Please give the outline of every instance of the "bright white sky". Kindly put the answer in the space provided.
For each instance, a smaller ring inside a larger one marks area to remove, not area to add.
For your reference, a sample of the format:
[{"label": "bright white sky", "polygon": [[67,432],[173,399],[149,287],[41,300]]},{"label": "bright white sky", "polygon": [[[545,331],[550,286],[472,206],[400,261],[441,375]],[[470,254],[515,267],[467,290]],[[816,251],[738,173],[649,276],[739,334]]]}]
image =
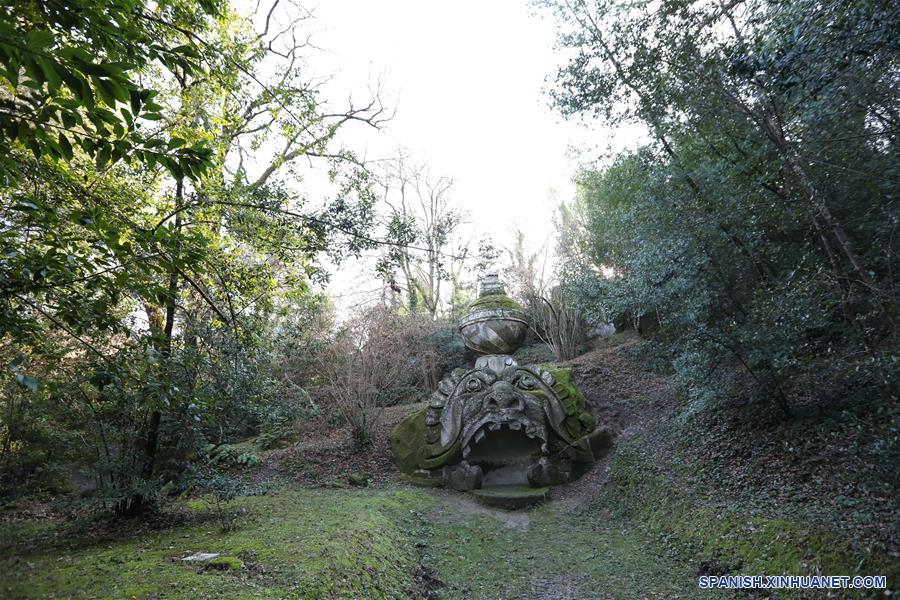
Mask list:
[{"label": "bright white sky", "polygon": [[[348,89],[354,89],[360,101],[366,96],[366,84],[382,79],[387,104],[396,107],[396,115],[380,133],[358,130],[345,139],[351,147],[364,148],[368,159],[392,156],[400,145],[430,163],[433,174],[451,176],[455,181],[453,197],[468,213],[479,235],[488,233],[499,247],[510,243],[513,223],[529,235],[535,249],[546,243],[553,246],[552,220],[557,204],[573,196],[577,159],[572,157],[571,148],[603,150],[610,144],[619,148],[631,142],[576,122],[566,122],[551,109],[543,90],[547,76],[552,78],[562,58],[554,49],[555,27],[549,16],[539,15],[523,0],[458,0],[451,2],[416,0],[325,0],[314,9],[317,33],[311,41],[325,51],[312,57],[311,66],[316,72],[337,73],[329,88],[337,107],[346,101]],[[335,276],[330,290],[341,297],[349,290],[371,289],[374,283],[361,267],[344,267]]]}]

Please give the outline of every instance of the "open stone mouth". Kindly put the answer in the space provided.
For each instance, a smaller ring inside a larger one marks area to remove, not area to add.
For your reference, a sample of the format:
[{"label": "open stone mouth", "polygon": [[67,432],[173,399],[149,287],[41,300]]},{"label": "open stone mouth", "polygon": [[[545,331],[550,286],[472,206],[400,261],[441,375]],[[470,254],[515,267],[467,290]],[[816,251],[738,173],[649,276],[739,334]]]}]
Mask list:
[{"label": "open stone mouth", "polygon": [[472,445],[477,444],[483,440],[489,432],[496,431],[505,426],[514,431],[523,430],[527,437],[541,441],[541,450],[545,455],[548,451],[546,427],[544,423],[536,421],[530,418],[520,409],[498,409],[485,414],[468,428],[468,432],[463,438],[463,458],[468,457],[472,450]]}]

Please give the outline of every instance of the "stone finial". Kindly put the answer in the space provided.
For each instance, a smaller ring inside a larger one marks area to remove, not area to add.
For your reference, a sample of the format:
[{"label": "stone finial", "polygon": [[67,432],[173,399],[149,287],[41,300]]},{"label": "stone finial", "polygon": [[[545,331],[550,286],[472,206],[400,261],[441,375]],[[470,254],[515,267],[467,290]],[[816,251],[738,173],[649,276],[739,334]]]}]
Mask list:
[{"label": "stone finial", "polygon": [[487,273],[481,281],[480,288],[479,297],[497,294],[505,294],[505,285],[501,282],[497,273]]},{"label": "stone finial", "polygon": [[460,319],[460,331],[467,347],[478,354],[485,355],[495,354],[506,355],[514,353],[523,343],[527,333],[528,325],[525,312],[517,302],[505,294],[504,286],[496,273],[488,273],[481,281],[479,297],[469,305],[467,313]]}]

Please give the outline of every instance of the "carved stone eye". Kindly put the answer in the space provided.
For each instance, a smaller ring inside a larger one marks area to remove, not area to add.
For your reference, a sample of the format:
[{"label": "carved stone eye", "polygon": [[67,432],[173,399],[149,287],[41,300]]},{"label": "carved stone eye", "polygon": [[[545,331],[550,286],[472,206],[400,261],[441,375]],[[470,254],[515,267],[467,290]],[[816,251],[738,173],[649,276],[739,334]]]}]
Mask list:
[{"label": "carved stone eye", "polygon": [[537,383],[534,377],[530,375],[526,374],[519,378],[518,382],[518,387],[527,390],[531,390],[536,388]]},{"label": "carved stone eye", "polygon": [[479,391],[482,387],[482,383],[479,379],[475,378],[470,378],[466,384],[466,390],[469,392],[475,392]]}]

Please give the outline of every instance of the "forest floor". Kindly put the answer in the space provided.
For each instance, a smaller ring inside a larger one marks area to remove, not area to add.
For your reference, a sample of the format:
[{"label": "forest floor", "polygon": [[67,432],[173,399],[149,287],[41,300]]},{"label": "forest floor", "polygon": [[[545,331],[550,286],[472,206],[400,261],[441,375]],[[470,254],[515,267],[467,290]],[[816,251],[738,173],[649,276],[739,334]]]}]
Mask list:
[{"label": "forest floor", "polygon": [[[770,574],[889,575],[889,586],[897,584],[896,498],[881,480],[879,456],[866,449],[884,446],[883,432],[855,438],[852,427],[839,430],[851,418],[806,420],[822,431],[802,448],[780,448],[791,426],[762,428],[751,440],[742,434],[743,420],[722,411],[689,416],[669,376],[646,369],[635,355],[640,339],[619,334],[569,363],[596,416],[615,438],[614,450],[574,484],[554,488],[550,504],[515,512],[483,507],[466,494],[409,487],[397,481],[385,438],[392,425],[418,405],[396,406],[386,411],[371,452],[354,454],[347,446],[347,431],[310,422],[300,428],[290,446],[265,452],[250,476],[255,482],[280,482],[274,492],[234,500],[225,511],[200,499],[175,501],[152,520],[112,522],[31,510],[0,513],[0,597],[19,598],[282,598],[287,597],[548,598],[734,598],[723,590],[702,595],[696,580],[700,574]],[[222,554],[221,568],[180,560],[198,551]],[[350,473],[366,473],[373,482],[363,489],[346,485]],[[870,461],[847,475],[849,461]],[[764,462],[779,467],[771,475]],[[784,593],[757,597],[796,597]],[[868,596],[887,597],[881,589]],[[823,598],[818,592],[798,597]]]},{"label": "forest floor", "polygon": [[[630,523],[552,503],[527,511],[512,512],[484,507],[465,494],[387,485],[360,489],[283,489],[261,497],[241,498],[235,506],[244,512],[237,526],[224,532],[212,512],[200,504],[176,507],[172,521],[135,529],[106,529],[54,520],[3,525],[0,597],[17,598],[317,598],[340,597],[371,598],[697,598],[696,567]],[[179,560],[197,552],[217,553],[241,561],[237,568],[218,569]]]}]

